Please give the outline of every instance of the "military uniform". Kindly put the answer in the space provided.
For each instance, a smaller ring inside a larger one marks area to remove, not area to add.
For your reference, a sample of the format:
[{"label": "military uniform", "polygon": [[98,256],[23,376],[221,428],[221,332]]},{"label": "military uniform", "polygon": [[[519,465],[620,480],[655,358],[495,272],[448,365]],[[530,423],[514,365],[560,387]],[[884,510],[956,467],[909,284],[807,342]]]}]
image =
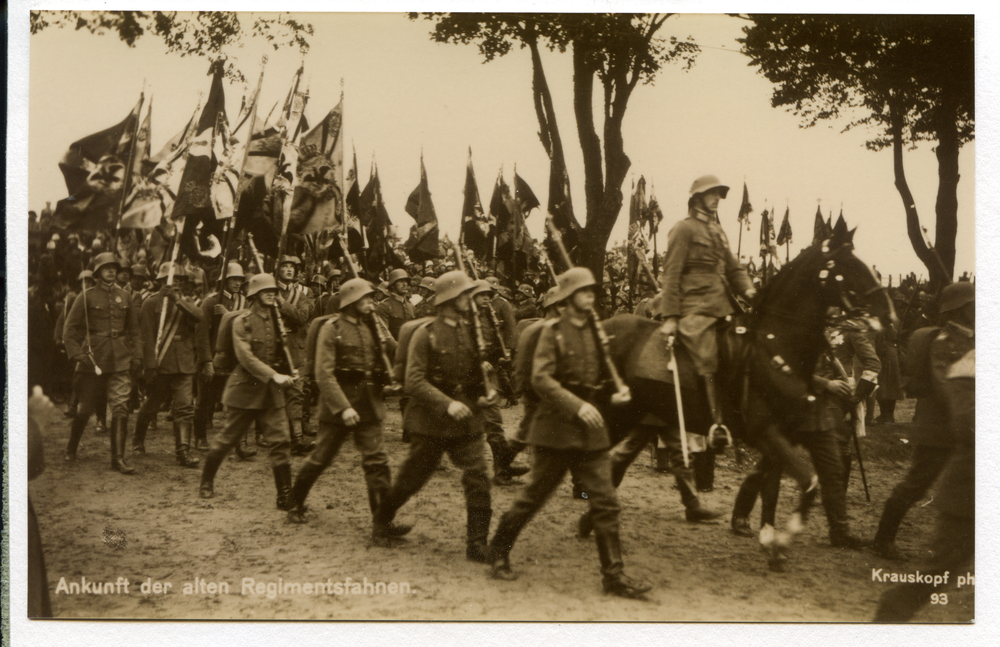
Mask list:
[{"label": "military uniform", "polygon": [[[301,369],[305,362],[305,344],[309,323],[312,319],[315,301],[311,290],[299,283],[284,284],[278,280],[279,293],[283,300],[279,307],[284,325],[287,331],[287,342],[296,370]],[[287,390],[287,408],[294,453],[304,453],[313,448],[311,444],[304,444],[301,438],[304,430],[303,420],[308,420],[306,397],[307,384],[301,374],[295,380],[294,386]]]},{"label": "military uniform", "polygon": [[[191,444],[193,415],[193,379],[200,366],[211,359],[206,352],[196,344],[196,329],[203,318],[202,311],[189,299],[178,296],[174,302],[168,299],[163,290],[145,300],[140,316],[143,350],[143,364],[147,372],[156,372],[146,383],[147,398],[138,413],[133,444],[134,451],[145,453],[144,442],[147,428],[166,398],[170,396],[177,460],[183,465],[193,467],[198,462],[189,458],[187,452]],[[161,348],[162,361],[157,354],[157,342],[163,308],[166,312]]]},{"label": "military uniform", "polygon": [[[220,316],[215,314],[215,305],[222,305],[229,313],[245,309],[247,305],[246,298],[239,292],[232,294],[224,290],[207,296],[201,306],[202,317],[198,325],[196,336],[200,356],[211,358],[215,357]],[[207,427],[213,416],[215,408],[221,397],[230,373],[215,367],[212,376],[203,379],[195,408],[193,420],[193,435],[197,442],[207,442]],[[237,452],[245,452],[245,437],[237,447]]]},{"label": "military uniform", "polygon": [[[126,292],[116,286],[101,284],[83,292],[74,300],[72,308],[66,317],[63,338],[68,358],[77,362],[74,384],[79,403],[66,452],[67,459],[74,460],[79,442],[87,422],[99,401],[101,392],[105,394],[112,411],[112,466],[127,474],[133,472],[123,462],[125,438],[127,434],[128,402],[131,386],[130,368],[141,361],[138,314]],[[94,364],[102,370],[100,376],[95,373]]]},{"label": "military uniform", "polygon": [[394,294],[390,294],[390,296],[377,305],[375,311],[386,323],[390,333],[394,339],[398,339],[401,326],[405,323],[415,318],[415,313],[414,306],[404,297]]},{"label": "military uniform", "polygon": [[[427,325],[417,328],[409,344],[404,386],[411,399],[404,413],[403,425],[411,434],[410,451],[376,513],[373,537],[382,536],[399,508],[421,489],[437,467],[443,454],[447,452],[451,460],[463,473],[462,480],[467,506],[467,557],[473,558],[476,551],[485,546],[492,514],[490,486],[486,462],[484,436],[485,413],[476,400],[484,394],[482,378],[476,360],[477,354],[469,327],[465,322],[440,314]],[[466,405],[473,415],[461,422],[449,416],[446,410],[454,399]]]},{"label": "military uniform", "polygon": [[502,336],[507,348],[512,349],[516,346],[515,338],[518,321],[513,306],[508,301],[498,294],[492,297],[492,305],[499,321]]},{"label": "military uniform", "polygon": [[278,508],[288,509],[291,504],[290,438],[284,390],[272,379],[277,374],[290,372],[281,347],[281,339],[271,312],[261,305],[235,316],[233,323],[233,348],[237,364],[227,381],[222,400],[226,408],[226,422],[222,430],[212,441],[211,449],[206,458],[201,487],[201,497],[208,498],[214,495],[213,484],[215,475],[226,455],[244,436],[252,423],[256,423],[268,448],[278,494]]}]

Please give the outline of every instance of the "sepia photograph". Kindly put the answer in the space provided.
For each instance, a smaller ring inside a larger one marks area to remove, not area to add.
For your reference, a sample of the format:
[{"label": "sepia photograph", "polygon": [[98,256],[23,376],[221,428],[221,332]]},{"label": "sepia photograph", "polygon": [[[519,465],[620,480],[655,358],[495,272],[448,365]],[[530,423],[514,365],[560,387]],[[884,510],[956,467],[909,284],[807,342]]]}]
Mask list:
[{"label": "sepia photograph", "polygon": [[28,206],[7,214],[7,227],[24,231],[8,290],[26,293],[25,309],[6,313],[26,326],[26,378],[8,381],[9,400],[27,398],[23,453],[10,456],[27,470],[26,562],[28,624],[72,636],[74,620],[625,623],[971,624],[976,622],[975,330],[977,18],[971,13],[880,14],[626,13],[610,4],[609,13],[287,12],[31,8],[11,30],[26,34],[26,173],[8,185]]}]

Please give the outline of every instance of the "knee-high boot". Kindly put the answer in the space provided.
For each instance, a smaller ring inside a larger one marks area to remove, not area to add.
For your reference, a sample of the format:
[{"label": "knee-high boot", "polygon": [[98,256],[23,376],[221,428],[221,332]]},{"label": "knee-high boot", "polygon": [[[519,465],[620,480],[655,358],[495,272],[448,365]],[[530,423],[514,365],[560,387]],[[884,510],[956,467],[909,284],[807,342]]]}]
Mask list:
[{"label": "knee-high boot", "polygon": [[492,562],[487,546],[487,541],[489,537],[489,529],[492,516],[492,509],[487,507],[478,507],[468,506],[467,511],[467,545],[466,558],[471,561],[488,564]]},{"label": "knee-high boot", "polygon": [[301,420],[290,420],[289,425],[291,440],[291,454],[298,456],[305,455],[313,450],[316,445],[314,441],[305,441],[302,432]]},{"label": "knee-high boot", "polygon": [[122,416],[112,417],[111,428],[111,463],[112,469],[126,475],[130,475],[135,474],[136,470],[127,464],[124,459],[125,448],[127,432],[127,418]]},{"label": "knee-high boot", "polygon": [[[292,488],[292,507],[288,512],[289,522],[301,524],[306,523],[305,514],[307,509],[304,504],[309,492],[324,469],[322,465],[306,460],[302,465],[299,472],[295,478]],[[369,489],[369,500],[372,501],[371,492]]]},{"label": "knee-high boot", "polygon": [[208,499],[214,497],[214,479],[219,468],[225,458],[227,451],[225,448],[213,448],[208,454],[203,468],[199,491],[200,498]]},{"label": "knee-high boot", "polygon": [[279,510],[290,511],[293,505],[291,496],[292,488],[291,465],[286,463],[286,464],[274,466],[273,471],[277,494],[276,505]]},{"label": "knee-high boot", "polygon": [[132,450],[134,455],[145,454],[145,448],[144,443],[147,431],[151,424],[155,418],[155,412],[151,412],[148,403],[144,403],[144,405],[140,407],[137,415],[135,431],[132,446]]},{"label": "knee-high boot", "polygon": [[190,448],[192,432],[192,426],[190,422],[180,422],[174,421],[173,427],[175,442],[176,462],[183,467],[193,468],[198,466],[200,460],[190,456]]},{"label": "knee-high boot", "polygon": [[686,519],[691,522],[701,522],[714,520],[723,514],[703,507],[696,492],[693,468],[676,467],[672,470],[679,490],[681,494],[682,502],[686,509]]},{"label": "knee-high boot", "polygon": [[624,573],[620,538],[618,530],[611,531],[597,532],[595,536],[600,560],[603,579],[603,588],[606,593],[626,598],[641,599],[642,595],[653,587],[647,583],[631,578]]},{"label": "knee-high boot", "polygon": [[492,577],[501,580],[512,581],[517,579],[517,574],[510,568],[509,555],[513,546],[523,527],[523,523],[514,518],[510,513],[505,513],[501,518],[497,529],[487,549],[488,555],[493,564]]},{"label": "knee-high boot", "polygon": [[706,451],[693,453],[691,457],[693,465],[695,482],[698,492],[710,492],[714,490],[715,461],[716,457],[715,452],[710,449]]},{"label": "knee-high boot", "polygon": [[88,421],[87,418],[77,415],[73,419],[70,438],[67,447],[65,451],[64,458],[68,463],[76,460],[77,456],[78,447]]}]

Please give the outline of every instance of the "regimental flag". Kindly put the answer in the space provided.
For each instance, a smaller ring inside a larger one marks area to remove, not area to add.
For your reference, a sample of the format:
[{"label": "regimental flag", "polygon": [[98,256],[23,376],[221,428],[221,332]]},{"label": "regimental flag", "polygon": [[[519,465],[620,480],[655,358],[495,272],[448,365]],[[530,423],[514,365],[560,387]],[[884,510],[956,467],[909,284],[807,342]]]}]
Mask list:
[{"label": "regimental flag", "polygon": [[[287,231],[289,235],[306,235],[326,229],[343,230],[345,222],[344,197],[344,163],[342,130],[343,116],[343,99],[338,103],[317,126],[302,136],[298,146],[297,177]],[[355,243],[351,251],[360,250],[360,228],[355,230]]]},{"label": "regimental flag", "polygon": [[776,242],[777,245],[783,245],[792,241],[792,229],[789,220],[789,210],[786,206],[786,210],[779,230],[777,235]]},{"label": "regimental flag", "polygon": [[[556,147],[551,157],[549,193],[547,209],[553,223],[560,233],[563,243],[574,262],[578,260],[576,251],[582,233],[582,229],[575,216],[573,210],[568,172],[565,165],[560,147]],[[561,267],[561,258],[554,245],[547,234],[545,241],[548,255],[559,272],[570,268]]]},{"label": "regimental flag", "polygon": [[742,199],[740,209],[737,220],[741,223],[745,223],[749,228],[749,217],[752,212],[752,206],[749,198],[747,184],[744,181]]},{"label": "regimental flag", "polygon": [[491,199],[489,210],[496,223],[496,257],[502,265],[502,273],[511,281],[520,282],[527,265],[531,247],[517,201],[513,196],[501,173],[497,179]]},{"label": "regimental flag", "polygon": [[832,228],[827,221],[823,219],[820,207],[818,205],[814,221],[814,229],[813,244],[816,244],[828,238],[832,235]]},{"label": "regimental flag", "polygon": [[488,215],[484,213],[473,168],[471,147],[470,146],[467,167],[461,225],[461,242],[481,261],[490,261],[493,257],[493,243],[496,232],[496,221],[492,214]]},{"label": "regimental flag", "polygon": [[405,210],[417,223],[411,227],[408,240],[404,243],[404,248],[412,263],[420,263],[440,257],[438,221],[432,201],[423,160],[421,155],[421,178],[419,184],[410,195],[405,206]]},{"label": "regimental flag", "polygon": [[54,226],[63,229],[90,231],[99,231],[114,227],[122,197],[133,140],[139,121],[143,99],[142,96],[124,121],[103,131],[93,134],[71,144],[59,165],[70,196],[56,203]]},{"label": "regimental flag", "polygon": [[771,240],[773,236],[773,228],[771,224],[769,211],[765,209],[761,215],[760,238],[760,256],[765,259],[771,252]]},{"label": "regimental flag", "polygon": [[638,183],[634,185],[630,200],[629,213],[629,222],[627,252],[627,279],[631,293],[635,294],[636,283],[639,279],[639,263],[636,253],[644,254],[643,235],[643,228],[647,224],[646,215],[647,207],[645,195],[645,178],[641,175]]},{"label": "regimental flag", "polygon": [[388,229],[392,224],[382,198],[380,183],[377,166],[374,166],[370,180],[360,195],[361,221],[364,227],[368,246],[367,252],[368,268],[373,277],[390,267],[400,267],[402,264],[388,243]]},{"label": "regimental flag", "polygon": [[187,148],[187,159],[183,172],[177,198],[169,215],[174,222],[184,222],[181,251],[189,258],[210,257],[217,256],[221,250],[219,239],[222,232],[221,221],[216,220],[212,197],[213,174],[219,163],[214,151],[215,141],[226,118],[223,78],[224,67],[221,61],[215,61],[209,70],[213,77],[208,97],[196,126],[193,138]]},{"label": "regimental flag", "polygon": [[262,120],[257,116],[253,128],[245,168],[245,174],[250,177],[266,175],[275,171],[281,151],[281,135],[276,126],[267,126],[267,119]]},{"label": "regimental flag", "polygon": [[362,207],[360,197],[360,189],[357,174],[357,164],[356,151],[352,148],[352,165],[348,172],[345,180],[346,184],[345,203],[346,210],[345,214],[347,225],[348,245],[351,253],[361,253],[364,246],[364,237],[361,220]]},{"label": "regimental flag", "polygon": [[515,198],[517,202],[519,210],[524,220],[528,217],[533,209],[540,207],[540,203],[530,187],[517,173],[515,168],[514,181]]},{"label": "regimental flag", "polygon": [[151,117],[153,101],[152,96],[147,111],[146,116],[141,125],[136,133],[135,144],[132,154],[130,176],[130,181],[134,183],[138,179],[142,177],[144,168],[148,165],[148,161],[151,156]]},{"label": "regimental flag", "polygon": [[151,129],[152,100],[146,116],[137,134],[136,154],[133,160],[132,187],[125,202],[120,227],[126,229],[132,228],[150,229],[160,225],[164,215],[170,212],[179,186],[182,167],[180,161],[183,150],[183,141],[194,123],[193,118],[179,134],[169,142],[156,156],[157,162],[153,165],[149,142]]},{"label": "regimental flag", "polygon": [[649,223],[651,230],[651,235],[655,236],[664,217],[663,213],[660,207],[651,187],[650,192],[649,202],[646,208],[646,218]]}]

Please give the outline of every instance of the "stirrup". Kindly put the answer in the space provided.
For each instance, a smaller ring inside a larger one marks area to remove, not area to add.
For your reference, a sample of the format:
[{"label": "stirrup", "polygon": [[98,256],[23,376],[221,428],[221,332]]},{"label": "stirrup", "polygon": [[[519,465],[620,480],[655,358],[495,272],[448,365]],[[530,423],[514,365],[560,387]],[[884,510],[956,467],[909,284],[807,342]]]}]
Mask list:
[{"label": "stirrup", "polygon": [[727,426],[721,423],[715,423],[709,428],[708,437],[708,444],[718,452],[733,445],[733,441],[731,433]]}]

